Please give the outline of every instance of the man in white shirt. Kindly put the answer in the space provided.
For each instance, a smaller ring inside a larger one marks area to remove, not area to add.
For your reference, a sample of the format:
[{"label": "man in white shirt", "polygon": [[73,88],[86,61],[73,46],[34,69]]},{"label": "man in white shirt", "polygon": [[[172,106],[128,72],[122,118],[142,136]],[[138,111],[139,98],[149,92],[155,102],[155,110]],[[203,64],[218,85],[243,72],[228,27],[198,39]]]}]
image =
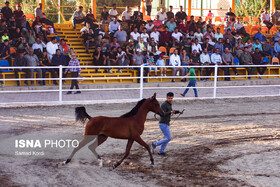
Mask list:
[{"label": "man in white shirt", "polygon": [[194,33],[194,37],[197,38],[199,43],[204,43],[202,41],[203,37],[203,33],[201,32],[201,28],[197,28],[197,32]]},{"label": "man in white shirt", "polygon": [[56,51],[58,48],[57,38],[56,37],[52,37],[51,41],[47,43],[46,48],[48,54],[50,58],[50,60],[52,59],[53,55],[57,54],[56,53]]},{"label": "man in white shirt", "polygon": [[275,24],[271,23],[270,14],[268,14],[267,9],[268,8],[264,8],[264,11],[261,15],[261,19],[263,23],[267,26],[268,30],[268,32],[269,32],[271,28],[271,27]]},{"label": "man in white shirt", "polygon": [[[208,53],[207,52],[207,48],[204,48],[203,52],[200,56],[200,62],[202,66],[209,66],[211,63],[210,57]],[[205,68],[206,72],[206,76],[210,76],[212,72],[213,68]],[[202,76],[203,68],[201,68],[200,72],[200,76],[201,74]],[[203,79],[206,81],[209,79],[207,78]]]},{"label": "man in white shirt", "polygon": [[145,27],[143,30],[143,34],[142,32],[140,36],[143,40],[145,45],[148,45],[149,39],[149,33],[148,35],[147,30]]},{"label": "man in white shirt", "polygon": [[152,32],[152,30],[154,27],[153,21],[151,20],[149,21],[148,22],[145,26],[146,29],[147,27],[147,31],[148,33]]},{"label": "man in white shirt", "polygon": [[217,28],[217,33],[215,33],[214,37],[216,42],[220,39],[218,38],[222,38],[223,40],[223,35],[220,31],[220,28]]},{"label": "man in white shirt", "polygon": [[75,11],[73,15],[73,27],[75,32],[76,30],[76,24],[83,23],[85,21],[86,17],[83,13],[83,7],[81,6],[79,6],[78,10]]},{"label": "man in white shirt", "polygon": [[[39,50],[40,50],[42,54],[43,51],[43,48],[46,48],[46,45],[42,42],[40,38],[38,38],[37,36],[36,41],[32,46],[32,47],[34,51]],[[36,53],[35,54],[38,56]]]},{"label": "man in white shirt", "polygon": [[[179,32],[178,33],[178,28],[176,27],[174,32],[173,32],[171,36],[172,36],[173,41],[173,45],[174,47],[177,46],[181,46],[181,42],[184,38],[183,34]],[[181,38],[182,36],[182,40]]]},{"label": "man in white shirt", "polygon": [[163,22],[167,21],[167,15],[165,11],[165,9],[166,8],[162,7],[160,12],[157,13],[157,16],[159,16],[159,20]]},{"label": "man in white shirt", "polygon": [[151,31],[150,38],[154,38],[155,43],[157,43],[158,45],[160,33],[157,31],[155,27],[154,26],[153,31],[152,33]]},{"label": "man in white shirt", "polygon": [[122,18],[124,16],[126,21],[130,24],[131,22],[131,14],[129,6],[126,6],[126,10],[122,13]]},{"label": "man in white shirt", "polygon": [[198,53],[199,53],[203,52],[202,51],[201,45],[198,43],[198,39],[195,39],[195,42],[192,46],[192,54],[195,49]]},{"label": "man in white shirt", "polygon": [[118,15],[119,15],[116,8],[116,4],[113,4],[113,8],[110,9],[108,13],[109,13],[109,17],[112,19],[115,18],[116,20]]},{"label": "man in white shirt", "polygon": [[[173,54],[170,56],[169,65],[172,66],[172,76],[174,77],[177,71],[178,73],[179,71],[181,72],[181,76],[185,75],[185,69],[182,67],[175,67],[177,66],[181,66],[181,62],[180,57],[178,54],[178,49],[175,49]],[[175,82],[175,80],[176,79],[172,78],[171,82]],[[182,78],[181,82],[183,80]]]},{"label": "man in white shirt", "polygon": [[119,23],[116,18],[112,18],[114,19],[109,23],[109,29],[108,27],[109,30],[111,40],[112,39],[116,31],[118,31],[119,25]]},{"label": "man in white shirt", "polygon": [[39,6],[35,8],[35,17],[39,16],[41,20],[40,20],[41,22],[46,24],[47,25],[51,25],[54,30],[54,32],[56,32],[54,26],[53,22],[45,18],[45,14],[42,10],[42,3],[39,3]]},{"label": "man in white shirt", "polygon": [[221,65],[222,63],[222,59],[220,53],[219,48],[216,48],[215,51],[216,52],[211,55],[211,63],[215,65],[216,64]]},{"label": "man in white shirt", "polygon": [[136,46],[140,38],[140,33],[138,33],[138,29],[135,27],[133,31],[133,32],[130,33],[130,40],[131,38],[134,42],[134,46]]}]

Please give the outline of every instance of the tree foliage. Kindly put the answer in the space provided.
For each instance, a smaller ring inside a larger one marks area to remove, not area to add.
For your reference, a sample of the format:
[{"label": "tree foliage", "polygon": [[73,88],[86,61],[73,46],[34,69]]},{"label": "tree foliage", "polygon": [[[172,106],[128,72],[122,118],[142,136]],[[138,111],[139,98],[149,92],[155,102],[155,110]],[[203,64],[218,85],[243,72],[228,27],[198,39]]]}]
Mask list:
[{"label": "tree foliage", "polygon": [[[247,11],[247,15],[253,17],[257,17],[257,16],[259,13],[258,9],[259,10],[260,10],[264,2],[264,0],[246,0],[242,2],[245,10]],[[242,17],[246,16],[244,11],[236,11],[236,16],[241,17]],[[238,3],[236,9],[242,10],[242,6],[239,4]],[[270,4],[266,3],[265,7]]]}]

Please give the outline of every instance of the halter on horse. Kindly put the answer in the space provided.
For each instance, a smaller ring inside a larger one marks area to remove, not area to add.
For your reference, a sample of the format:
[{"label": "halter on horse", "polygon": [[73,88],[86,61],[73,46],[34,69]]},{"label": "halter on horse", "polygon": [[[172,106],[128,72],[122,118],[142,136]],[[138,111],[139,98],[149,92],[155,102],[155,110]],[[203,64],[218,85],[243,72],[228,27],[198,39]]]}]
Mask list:
[{"label": "halter on horse", "polygon": [[108,136],[109,137],[120,139],[127,139],[128,141],[125,154],[123,158],[113,165],[113,169],[114,168],[118,167],[129,154],[131,148],[134,141],[145,147],[149,153],[151,162],[151,168],[154,164],[154,161],[149,145],[143,141],[141,137],[140,137],[144,130],[144,125],[148,112],[152,111],[153,112],[160,115],[165,115],[161,108],[156,98],[156,92],[152,97],[147,99],[143,99],[137,103],[137,105],[129,112],[119,117],[109,117],[101,116],[93,117],[89,116],[86,112],[85,107],[77,107],[75,111],[76,115],[76,121],[80,121],[85,122],[86,119],[89,119],[85,127],[85,136],[81,142],[80,142],[78,147],[74,149],[70,156],[65,163],[69,163],[76,152],[90,142],[93,141],[88,147],[93,153],[99,161],[99,165],[102,166],[103,162],[101,158],[95,150],[97,147],[107,140]]}]

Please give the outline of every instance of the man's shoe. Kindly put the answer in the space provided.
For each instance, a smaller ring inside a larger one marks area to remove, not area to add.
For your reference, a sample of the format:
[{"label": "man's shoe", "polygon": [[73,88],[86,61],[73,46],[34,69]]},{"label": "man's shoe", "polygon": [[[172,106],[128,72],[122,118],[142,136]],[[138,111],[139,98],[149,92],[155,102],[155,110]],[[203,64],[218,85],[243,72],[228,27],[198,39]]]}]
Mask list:
[{"label": "man's shoe", "polygon": [[160,153],[158,153],[158,155],[163,156],[168,156],[168,154],[164,152]]},{"label": "man's shoe", "polygon": [[23,82],[28,86],[28,82],[26,81]]},{"label": "man's shoe", "polygon": [[69,91],[66,93],[67,95],[72,94],[72,93],[73,92]]},{"label": "man's shoe", "polygon": [[53,83],[54,85],[58,85],[58,84],[55,80]]},{"label": "man's shoe", "polygon": [[109,70],[109,73],[113,73],[112,70]]},{"label": "man's shoe", "polygon": [[185,95],[181,93],[180,95],[183,97],[185,97]]},{"label": "man's shoe", "polygon": [[117,72],[122,73],[122,71],[120,70]]},{"label": "man's shoe", "polygon": [[171,80],[171,82],[175,82],[175,80]]},{"label": "man's shoe", "polygon": [[78,91],[73,94],[81,94],[81,91]]},{"label": "man's shoe", "polygon": [[153,142],[151,145],[152,151],[152,153],[155,153],[156,145],[155,146]]}]

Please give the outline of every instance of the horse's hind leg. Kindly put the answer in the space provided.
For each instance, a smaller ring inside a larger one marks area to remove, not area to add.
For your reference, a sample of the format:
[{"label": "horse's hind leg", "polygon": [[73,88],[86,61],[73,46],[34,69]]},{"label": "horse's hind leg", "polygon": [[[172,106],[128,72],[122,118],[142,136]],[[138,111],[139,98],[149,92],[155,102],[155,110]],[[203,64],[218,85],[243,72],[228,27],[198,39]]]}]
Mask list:
[{"label": "horse's hind leg", "polygon": [[144,142],[140,136],[139,136],[135,138],[135,141],[146,148],[149,153],[150,157],[151,165],[152,169],[154,165],[154,161],[149,145],[148,144]]},{"label": "horse's hind leg", "polygon": [[135,140],[129,139],[127,145],[125,154],[123,158],[115,164],[113,165],[113,169],[117,168],[129,154],[130,152],[130,150],[134,141]]},{"label": "horse's hind leg", "polygon": [[96,151],[96,148],[100,145],[107,140],[108,137],[104,135],[98,135],[98,139],[97,137],[92,144],[88,146],[88,147],[96,157],[98,159],[99,163],[99,167],[102,167],[103,165],[103,161],[101,157],[100,157]]},{"label": "horse's hind leg", "polygon": [[87,135],[83,138],[84,139],[80,141],[78,147],[74,148],[74,149],[71,154],[66,161],[65,164],[69,163],[77,151],[78,151],[87,144],[94,139],[96,139],[97,136],[95,135]]}]

